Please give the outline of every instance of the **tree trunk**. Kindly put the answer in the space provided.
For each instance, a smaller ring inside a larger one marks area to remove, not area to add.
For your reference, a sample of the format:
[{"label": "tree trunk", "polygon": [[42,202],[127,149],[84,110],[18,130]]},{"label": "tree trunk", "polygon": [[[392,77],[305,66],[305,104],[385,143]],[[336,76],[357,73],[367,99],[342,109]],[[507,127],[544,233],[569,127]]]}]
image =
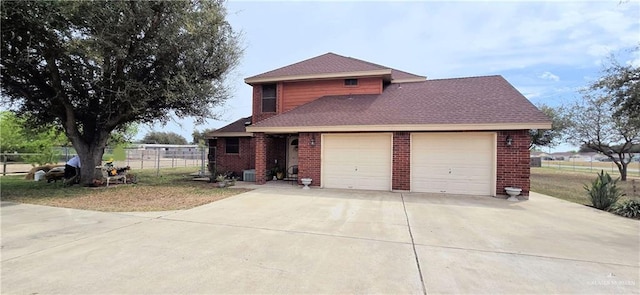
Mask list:
[{"label": "tree trunk", "polygon": [[108,138],[109,133],[102,132],[101,134],[94,137],[91,142],[88,143],[79,138],[72,138],[72,143],[78,154],[81,164],[81,176],[80,181],[82,185],[91,185],[94,179],[101,179],[102,177],[101,171],[97,171],[96,166],[101,166],[102,159]]},{"label": "tree trunk", "polygon": [[626,163],[623,161],[622,160],[619,166],[618,164],[619,171],[621,176],[620,179],[622,181],[626,181],[627,179],[627,171],[628,163]]}]

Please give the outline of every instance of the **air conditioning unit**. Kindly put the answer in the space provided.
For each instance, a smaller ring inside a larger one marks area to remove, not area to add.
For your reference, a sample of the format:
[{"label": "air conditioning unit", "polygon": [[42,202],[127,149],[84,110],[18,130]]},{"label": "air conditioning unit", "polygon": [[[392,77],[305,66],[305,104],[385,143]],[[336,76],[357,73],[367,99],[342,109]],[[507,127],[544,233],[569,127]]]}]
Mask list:
[{"label": "air conditioning unit", "polygon": [[256,180],[256,173],[255,169],[252,169],[248,170],[243,170],[243,181],[248,182],[255,182]]}]

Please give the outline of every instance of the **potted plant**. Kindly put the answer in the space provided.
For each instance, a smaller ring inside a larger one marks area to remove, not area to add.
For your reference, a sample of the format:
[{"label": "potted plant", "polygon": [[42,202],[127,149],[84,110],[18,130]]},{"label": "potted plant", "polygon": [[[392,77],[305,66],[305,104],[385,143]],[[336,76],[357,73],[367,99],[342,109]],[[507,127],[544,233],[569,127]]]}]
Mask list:
[{"label": "potted plant", "polygon": [[275,181],[275,179],[280,180],[284,179],[284,171],[278,166],[273,166],[275,167],[271,170],[271,174],[274,178]]},{"label": "potted plant", "polygon": [[219,188],[223,188],[226,187],[227,183],[226,182],[226,176],[222,174],[219,174],[216,178],[217,183]]}]

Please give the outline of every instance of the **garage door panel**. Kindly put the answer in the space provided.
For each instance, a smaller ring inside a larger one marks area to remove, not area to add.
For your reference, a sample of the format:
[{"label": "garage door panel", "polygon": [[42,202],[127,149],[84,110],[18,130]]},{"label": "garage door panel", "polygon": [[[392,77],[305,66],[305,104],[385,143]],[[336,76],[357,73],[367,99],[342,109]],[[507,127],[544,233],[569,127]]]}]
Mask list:
[{"label": "garage door panel", "polygon": [[390,190],[391,174],[391,134],[328,134],[323,137],[322,176],[322,186],[329,188],[342,188],[357,189],[380,190]]},{"label": "garage door panel", "polygon": [[413,133],[411,143],[411,191],[430,192],[438,192],[456,194],[492,195],[494,161],[493,154],[495,142],[493,133]]}]

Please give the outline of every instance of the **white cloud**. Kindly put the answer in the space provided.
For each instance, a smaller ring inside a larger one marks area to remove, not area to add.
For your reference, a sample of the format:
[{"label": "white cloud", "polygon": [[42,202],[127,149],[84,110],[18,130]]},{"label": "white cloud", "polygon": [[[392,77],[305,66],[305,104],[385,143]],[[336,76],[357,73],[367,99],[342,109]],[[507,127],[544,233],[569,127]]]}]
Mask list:
[{"label": "white cloud", "polygon": [[537,77],[547,80],[556,81],[556,82],[560,80],[560,77],[548,71],[546,71]]},{"label": "white cloud", "polygon": [[[245,51],[238,72],[242,77],[234,77],[237,92],[225,107],[224,119],[231,121],[251,113],[251,89],[241,79],[328,52],[350,56],[433,78],[502,74],[528,97],[542,102],[559,101],[575,95],[570,91],[558,93],[559,86],[571,89],[586,85],[582,77],[597,77],[600,72],[599,62],[611,53],[638,45],[640,26],[640,2],[634,1],[623,2],[615,1],[558,1],[468,2],[464,1],[352,2],[252,2],[228,1],[229,20],[235,30],[243,30]],[[219,121],[203,127],[220,127],[229,123]],[[632,56],[632,62],[640,63],[640,56]],[[518,77],[528,77],[529,81]]]}]

